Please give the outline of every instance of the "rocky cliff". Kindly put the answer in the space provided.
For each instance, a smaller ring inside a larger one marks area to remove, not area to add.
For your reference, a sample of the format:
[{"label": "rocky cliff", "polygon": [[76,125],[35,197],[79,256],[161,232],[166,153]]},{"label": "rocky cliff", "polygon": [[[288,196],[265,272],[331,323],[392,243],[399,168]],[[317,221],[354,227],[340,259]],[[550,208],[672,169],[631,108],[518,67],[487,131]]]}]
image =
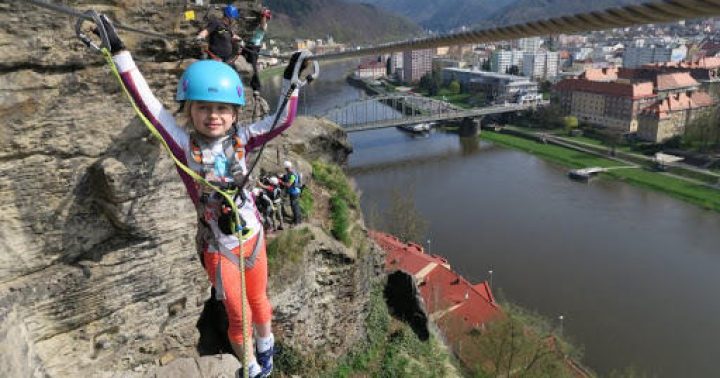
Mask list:
[{"label": "rocky cliff", "polygon": [[[194,245],[195,213],[171,161],[136,117],[101,58],[88,50],[74,38],[74,20],[67,16],[50,13],[20,1],[1,0],[0,7],[0,115],[4,121],[0,133],[0,250],[0,363],[4,376],[140,376],[157,374],[159,365],[192,366],[186,376],[196,376],[205,362],[197,357],[214,349],[198,347],[204,337],[196,326],[209,296],[209,285],[197,258]],[[312,237],[305,245],[296,269],[279,279],[272,277],[270,298],[275,308],[275,331],[282,343],[309,354],[327,352],[331,356],[341,354],[363,336],[363,323],[369,285],[377,279],[379,265],[377,249],[370,243],[361,249],[347,247],[327,236],[321,219],[313,219],[307,227]],[[278,161],[290,157],[310,178],[308,159],[344,160],[350,150],[342,132],[333,125],[316,119],[300,119],[288,134],[276,139],[268,148],[260,167],[276,171]],[[125,33],[123,37],[156,94],[170,109],[178,75],[190,61],[178,59],[175,44]],[[79,9],[97,9],[135,27],[166,33],[187,34],[191,30],[180,22],[181,8],[168,6],[166,1],[62,1]]]}]

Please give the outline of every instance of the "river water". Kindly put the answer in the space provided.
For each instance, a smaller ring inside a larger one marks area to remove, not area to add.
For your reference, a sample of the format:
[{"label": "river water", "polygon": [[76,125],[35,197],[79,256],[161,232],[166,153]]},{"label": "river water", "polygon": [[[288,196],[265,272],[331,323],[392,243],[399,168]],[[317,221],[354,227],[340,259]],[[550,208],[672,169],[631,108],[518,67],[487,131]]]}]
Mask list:
[{"label": "river water", "polygon": [[[488,279],[491,269],[493,289],[510,300],[556,321],[563,314],[563,332],[585,350],[583,362],[601,374],[628,367],[659,377],[717,377],[717,358],[720,348],[720,215],[660,194],[610,180],[597,180],[585,185],[567,180],[566,169],[528,154],[482,141],[439,132],[420,138],[392,129],[349,134],[354,148],[348,170],[362,193],[362,210],[387,208],[393,192],[400,191],[414,200],[417,209],[429,224],[430,251],[446,256],[453,267],[472,282]],[[343,76],[351,62],[325,66],[320,80],[301,98],[300,113],[321,114],[334,106],[365,96],[359,91],[345,84]],[[267,91],[276,97],[278,81],[265,83]]]}]

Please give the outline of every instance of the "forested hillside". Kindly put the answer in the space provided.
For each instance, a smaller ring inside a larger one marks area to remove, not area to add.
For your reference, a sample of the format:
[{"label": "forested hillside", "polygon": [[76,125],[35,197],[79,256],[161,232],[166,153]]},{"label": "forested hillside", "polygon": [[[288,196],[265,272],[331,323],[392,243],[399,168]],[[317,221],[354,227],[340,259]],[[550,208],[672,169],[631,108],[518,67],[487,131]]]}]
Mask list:
[{"label": "forested hillside", "polygon": [[429,0],[345,0],[354,3],[366,3],[374,5],[406,17],[416,22],[426,29],[437,31],[445,31],[465,25],[473,25],[483,20],[507,4],[510,4],[516,0],[447,0],[443,1]]},{"label": "forested hillside", "polygon": [[647,0],[595,0],[591,1],[583,0],[516,0],[511,4],[499,10],[479,25],[492,26],[497,26],[510,24],[539,19],[544,19],[558,16],[605,9],[607,8],[647,2]]},{"label": "forested hillside", "polygon": [[300,38],[319,38],[331,35],[338,42],[354,44],[373,43],[407,38],[420,33],[420,28],[411,21],[405,18],[390,14],[384,10],[369,4],[350,4],[335,0],[266,0],[264,3],[275,12],[268,34],[273,38],[289,39]]}]

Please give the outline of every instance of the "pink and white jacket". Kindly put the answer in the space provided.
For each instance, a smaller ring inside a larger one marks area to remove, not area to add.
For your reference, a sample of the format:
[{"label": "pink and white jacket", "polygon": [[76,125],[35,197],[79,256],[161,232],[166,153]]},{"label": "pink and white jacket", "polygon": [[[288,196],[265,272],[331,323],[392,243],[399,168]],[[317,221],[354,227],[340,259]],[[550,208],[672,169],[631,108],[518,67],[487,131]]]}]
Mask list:
[{"label": "pink and white jacket", "polygon": [[[178,125],[172,115],[153,94],[144,78],[135,64],[129,52],[123,51],[113,57],[126,87],[143,114],[155,126],[169,146],[174,156],[202,176],[202,171],[192,158],[188,131]],[[270,131],[276,114],[271,115],[250,125],[237,125],[236,130],[244,149],[242,157],[236,164],[241,164],[243,174],[247,174],[246,154],[261,146],[291,126],[296,114],[298,95],[297,88],[290,98],[274,129]],[[200,202],[202,192],[200,187],[189,175],[178,168],[180,176],[192,201],[202,214],[198,214],[212,232],[201,236],[204,247],[211,251],[230,252],[240,244],[235,235],[226,235],[219,230],[217,222],[217,208]],[[247,190],[244,197],[248,199],[239,210],[251,233],[246,237],[251,238],[262,229],[257,210],[251,195]],[[222,141],[229,136],[210,142],[212,151],[223,154]],[[289,82],[284,80],[282,93],[286,93],[289,87]],[[241,205],[239,198],[236,204]]]}]

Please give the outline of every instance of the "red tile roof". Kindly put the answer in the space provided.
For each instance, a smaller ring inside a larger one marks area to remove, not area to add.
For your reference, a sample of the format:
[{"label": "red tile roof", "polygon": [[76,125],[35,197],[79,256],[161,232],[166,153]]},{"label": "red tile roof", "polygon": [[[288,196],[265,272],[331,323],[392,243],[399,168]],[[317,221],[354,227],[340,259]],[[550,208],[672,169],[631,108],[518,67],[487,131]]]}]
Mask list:
[{"label": "red tile roof", "polygon": [[677,68],[700,69],[713,69],[720,68],[720,57],[702,57],[693,61],[667,62],[646,65],[642,67],[649,68]]},{"label": "red tile roof", "polygon": [[618,68],[615,67],[611,68],[595,68],[587,69],[579,78],[584,79],[591,81],[600,81],[604,82],[613,81],[617,80],[618,76]]},{"label": "red tile roof", "polygon": [[657,91],[663,91],[675,89],[687,88],[697,86],[700,84],[694,79],[693,79],[689,72],[675,72],[673,73],[659,73],[656,78],[656,87]]},{"label": "red tile roof", "polygon": [[[426,254],[422,246],[414,243],[404,243],[392,235],[370,230],[369,234],[386,253],[385,268],[389,273],[399,270],[414,276],[429,319],[434,322],[451,348],[457,346],[454,352],[467,366],[473,366],[483,358],[487,358],[482,351],[475,348],[461,348],[462,345],[471,345],[474,337],[472,331],[484,330],[486,323],[505,316],[495,301],[490,288],[486,281],[474,285],[458,274],[452,271],[446,259],[436,255]],[[571,359],[563,355],[565,364],[573,376],[585,378],[592,375]],[[561,354],[561,349],[551,345],[551,349]],[[554,339],[549,341],[555,343]]]},{"label": "red tile roof", "polygon": [[494,299],[489,286],[484,282],[474,285],[452,270],[446,259],[436,255],[426,254],[421,246],[413,243],[404,243],[391,235],[371,230],[370,235],[386,253],[385,264],[385,269],[389,272],[401,270],[415,277],[429,317],[443,318],[447,316],[454,318],[458,314],[463,314],[465,321],[469,327],[486,322],[497,316],[501,316],[501,311]]},{"label": "red tile roof", "polygon": [[659,119],[666,119],[670,117],[671,113],[707,107],[713,105],[714,101],[709,94],[705,92],[697,91],[698,92],[679,93],[673,94],[653,105],[643,110],[643,114],[651,115],[656,117]]},{"label": "red tile roof", "polygon": [[611,82],[593,81],[581,79],[566,79],[557,83],[554,87],[556,91],[572,91],[593,93],[619,97],[629,97],[634,99],[641,98],[654,97],[652,82],[631,83]]}]

